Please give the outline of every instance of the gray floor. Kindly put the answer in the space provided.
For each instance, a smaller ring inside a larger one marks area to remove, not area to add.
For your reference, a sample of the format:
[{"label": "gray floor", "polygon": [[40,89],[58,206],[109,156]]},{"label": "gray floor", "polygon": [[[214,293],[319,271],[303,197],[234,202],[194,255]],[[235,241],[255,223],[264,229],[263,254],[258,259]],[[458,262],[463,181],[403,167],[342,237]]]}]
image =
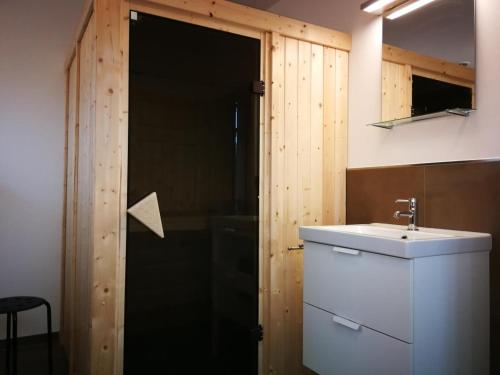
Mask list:
[{"label": "gray floor", "polygon": [[[47,340],[45,335],[38,335],[18,339],[18,364],[17,375],[49,375],[48,365]],[[53,334],[53,360],[54,365],[52,375],[68,375],[67,364],[64,352],[59,342],[57,334]],[[5,340],[0,340],[0,375],[7,374],[6,365],[6,349]]]}]

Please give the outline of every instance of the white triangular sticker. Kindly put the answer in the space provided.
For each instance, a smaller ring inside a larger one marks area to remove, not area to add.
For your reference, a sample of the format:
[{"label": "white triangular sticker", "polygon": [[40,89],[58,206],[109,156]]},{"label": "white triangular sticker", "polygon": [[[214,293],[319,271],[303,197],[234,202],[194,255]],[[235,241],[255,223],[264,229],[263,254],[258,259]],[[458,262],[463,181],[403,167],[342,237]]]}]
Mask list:
[{"label": "white triangular sticker", "polygon": [[159,207],[157,196],[156,192],[153,192],[137,203],[128,209],[127,212],[160,237],[164,239],[164,234]]}]

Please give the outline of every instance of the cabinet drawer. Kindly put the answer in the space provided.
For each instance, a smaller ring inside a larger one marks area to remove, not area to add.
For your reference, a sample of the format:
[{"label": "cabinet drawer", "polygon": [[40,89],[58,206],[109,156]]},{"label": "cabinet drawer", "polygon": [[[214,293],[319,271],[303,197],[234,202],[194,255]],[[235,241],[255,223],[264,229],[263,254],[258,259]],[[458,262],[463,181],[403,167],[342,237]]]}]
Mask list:
[{"label": "cabinet drawer", "polygon": [[411,375],[411,351],[412,345],[377,332],[363,326],[358,328],[345,326],[346,321],[336,318],[342,323],[334,322],[335,315],[329,313],[304,303],[304,339],[303,343],[304,349],[303,359],[304,365],[321,375],[360,375],[364,374],[377,375]]},{"label": "cabinet drawer", "polygon": [[413,260],[404,259],[383,255],[342,248],[310,242],[306,242],[304,254],[304,302],[352,320],[365,326],[407,342],[412,342],[412,278]]}]

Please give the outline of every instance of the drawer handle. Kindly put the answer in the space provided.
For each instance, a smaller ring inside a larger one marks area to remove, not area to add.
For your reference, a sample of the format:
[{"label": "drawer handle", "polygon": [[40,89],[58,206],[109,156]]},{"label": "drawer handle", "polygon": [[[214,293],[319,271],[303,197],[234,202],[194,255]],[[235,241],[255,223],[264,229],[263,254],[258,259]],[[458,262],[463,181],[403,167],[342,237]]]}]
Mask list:
[{"label": "drawer handle", "polygon": [[353,255],[360,255],[360,251],[358,250],[351,249],[339,247],[333,247],[332,251],[334,252],[346,254]]},{"label": "drawer handle", "polygon": [[349,320],[343,318],[338,316],[334,316],[332,319],[334,322],[349,328],[353,330],[358,331],[360,328],[360,324],[358,324]]}]

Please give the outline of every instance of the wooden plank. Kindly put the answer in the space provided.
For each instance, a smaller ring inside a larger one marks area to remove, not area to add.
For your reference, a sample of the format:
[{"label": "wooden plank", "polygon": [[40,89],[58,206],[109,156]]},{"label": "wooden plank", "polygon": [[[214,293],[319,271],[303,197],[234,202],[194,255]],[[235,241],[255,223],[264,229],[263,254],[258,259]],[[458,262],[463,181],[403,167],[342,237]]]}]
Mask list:
[{"label": "wooden plank", "polygon": [[68,185],[67,187],[68,165],[68,136],[69,102],[70,100],[69,95],[70,75],[69,71],[71,67],[71,63],[69,68],[66,72],[65,109],[65,120],[64,143],[64,160],[63,193],[62,225],[61,238],[61,274],[60,291],[61,289],[60,310],[59,335],[61,344],[65,351],[68,352],[68,344],[66,339],[65,318],[65,314],[66,302],[65,297],[66,293],[65,289],[66,269],[66,254],[67,250],[66,245],[66,235],[67,217],[66,213],[67,209],[67,193]]},{"label": "wooden plank", "polygon": [[[299,62],[298,73],[298,177],[298,208],[299,210],[298,225],[310,225],[312,220],[311,211],[311,103],[311,43],[300,41],[298,55]],[[300,312],[298,323],[302,327],[303,317],[302,305],[303,295],[303,251],[295,251],[296,262],[295,270],[297,277],[297,303],[300,303]],[[300,329],[296,345],[300,345],[300,351],[298,356],[302,363],[302,329]],[[311,373],[302,366],[302,373]],[[300,239],[298,243],[303,243]]]},{"label": "wooden plank", "polygon": [[333,224],[338,225],[345,224],[346,216],[346,175],[348,148],[348,59],[348,52],[336,50],[336,69],[335,88],[336,92],[335,97],[336,101],[335,108],[335,133],[334,152],[335,156],[333,181],[334,185],[334,219]]},{"label": "wooden plank", "polygon": [[401,80],[400,85],[401,89],[400,91],[400,95],[403,99],[402,104],[402,115],[411,116],[413,97],[413,91],[412,86],[413,88],[412,78],[413,68],[407,64],[403,66],[403,71],[400,77]]},{"label": "wooden plank", "polygon": [[[259,159],[260,163],[259,212],[259,298],[259,322],[266,331],[270,324],[270,262],[270,224],[271,160],[271,95],[264,95],[260,101],[260,155]],[[263,33],[261,40],[261,76],[265,83],[265,87],[272,87],[271,80],[271,33]],[[263,341],[259,343],[259,361],[258,374],[261,375],[268,372],[269,364],[269,356],[270,334],[264,334]]]},{"label": "wooden plank", "polygon": [[419,54],[415,52],[387,44],[383,44],[383,52],[382,56],[383,60],[403,65],[407,64],[415,68],[431,72],[438,73],[445,77],[452,77],[471,82],[475,82],[475,69],[466,67],[459,64],[436,58]]},{"label": "wooden plank", "polygon": [[121,6],[120,39],[120,48],[122,52],[120,90],[120,96],[119,101],[120,105],[119,114],[120,118],[119,127],[120,136],[121,164],[120,199],[120,228],[116,286],[116,340],[114,362],[115,369],[114,374],[119,375],[123,374],[124,356],[125,303],[126,249],[127,226],[128,166],[128,125],[129,73],[129,33],[130,9],[128,1],[122,1]]},{"label": "wooden plank", "polygon": [[68,72],[67,119],[66,158],[65,198],[64,250],[63,265],[64,269],[63,278],[64,287],[61,292],[63,300],[62,305],[63,309],[62,318],[61,337],[68,355],[72,346],[72,342],[74,318],[74,280],[75,272],[74,268],[76,251],[75,250],[75,241],[76,235],[75,226],[76,222],[75,218],[76,210],[75,206],[76,196],[76,172],[78,132],[77,126],[78,88],[78,62],[76,56],[70,65]]},{"label": "wooden plank", "polygon": [[96,64],[95,20],[93,16],[89,22],[80,44],[79,73],[79,101],[78,112],[79,116],[78,139],[77,216],[77,249],[75,269],[75,345],[72,371],[84,374],[90,374],[90,328],[91,324],[90,315],[90,292],[91,276],[92,236],[93,180],[95,121],[95,90],[96,78],[95,74]]},{"label": "wooden plank", "polygon": [[93,13],[94,0],[83,0],[82,12],[79,20],[75,29],[73,33],[73,37],[71,40],[75,43],[69,53],[64,65],[66,68],[68,70],[71,63],[76,55],[78,46],[77,47],[77,43],[80,42],[86,29],[87,29],[88,23]]},{"label": "wooden plank", "polygon": [[[298,67],[299,63],[298,50],[298,40],[290,38],[285,38],[285,148],[285,227],[286,247],[296,247],[299,241],[298,234],[298,177]],[[300,252],[286,252],[285,267],[286,286],[285,295],[286,300],[285,317],[285,362],[286,366],[284,374],[298,374],[302,367],[300,333],[302,329],[300,324],[302,307],[301,276],[297,274],[297,268],[300,268],[301,256]]]},{"label": "wooden plank", "polygon": [[323,102],[324,98],[323,91],[323,64],[324,60],[323,53],[323,47],[316,44],[312,44],[311,51],[311,147],[311,211],[312,225],[321,225],[323,218],[323,123]]},{"label": "wooden plank", "polygon": [[336,80],[336,53],[335,49],[326,47],[324,50],[324,62],[323,66],[324,72],[324,80],[323,85],[324,89],[324,93],[323,154],[323,205],[324,209],[322,223],[324,225],[332,225],[334,222],[334,176],[335,154],[335,122],[336,88],[335,84]]},{"label": "wooden plank", "polygon": [[299,78],[298,85],[298,117],[299,131],[298,142],[299,146],[298,165],[298,188],[300,193],[298,197],[298,204],[300,212],[299,221],[299,226],[304,225],[312,225],[311,208],[311,111],[311,43],[301,41],[299,44],[299,62],[298,74]]},{"label": "wooden plank", "polygon": [[403,118],[411,116],[412,94],[412,69],[410,65],[402,65],[386,61],[382,61],[382,121],[386,121]]},{"label": "wooden plank", "polygon": [[120,96],[122,64],[122,55],[120,39],[121,23],[121,0],[96,0],[94,5],[96,26],[97,82],[95,91],[96,99],[95,165],[95,170],[93,222],[92,292],[91,297],[92,332],[90,361],[93,375],[111,374],[115,372],[117,313],[116,307],[117,299],[116,283],[119,257],[121,160],[120,137]]},{"label": "wooden plank", "polygon": [[131,8],[136,11],[159,16],[179,21],[210,28],[234,34],[250,37],[256,39],[260,39],[262,31],[248,26],[236,24],[198,13],[170,7],[152,2],[140,0],[131,0]]},{"label": "wooden plank", "polygon": [[285,333],[284,319],[285,305],[285,258],[286,254],[285,243],[284,210],[284,165],[285,160],[284,153],[284,135],[285,131],[284,112],[284,75],[285,41],[284,37],[276,33],[272,33],[272,82],[271,93],[272,97],[271,120],[272,139],[271,152],[271,187],[271,216],[270,235],[271,244],[270,263],[270,316],[271,316],[269,329],[270,339],[269,374],[282,374],[285,367]]},{"label": "wooden plank", "polygon": [[322,27],[246,6],[228,1],[220,0],[216,1],[198,0],[184,1],[186,0],[148,0],[147,2],[161,5],[182,10],[220,20],[226,21],[233,24],[249,26],[259,31],[267,31],[301,40],[318,43],[327,46],[348,51],[351,49],[351,35]]},{"label": "wooden plank", "polygon": [[67,220],[67,194],[68,186],[67,182],[68,172],[68,142],[69,122],[70,112],[69,108],[71,100],[70,96],[71,66],[73,62],[72,60],[66,72],[65,111],[65,124],[64,147],[64,165],[63,200],[63,208],[62,212],[63,218],[62,222],[61,253],[61,295],[60,318],[60,340],[63,347],[67,352],[68,348],[68,345],[66,337],[66,331],[65,327],[66,319],[65,313],[66,307],[66,301],[65,280],[67,275],[66,268],[66,255],[67,251],[66,240],[67,232],[66,234]]}]

